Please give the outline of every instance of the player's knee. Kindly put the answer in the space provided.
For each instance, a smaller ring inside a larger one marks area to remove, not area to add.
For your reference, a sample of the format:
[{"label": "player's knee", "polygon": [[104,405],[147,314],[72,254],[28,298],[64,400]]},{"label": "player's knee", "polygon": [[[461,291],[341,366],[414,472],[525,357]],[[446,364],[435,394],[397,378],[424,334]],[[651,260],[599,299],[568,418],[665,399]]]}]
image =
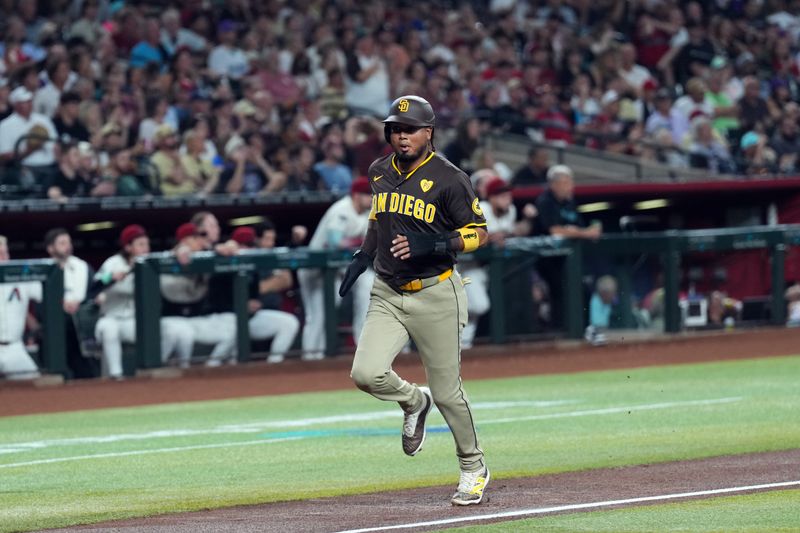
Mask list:
[{"label": "player's knee", "polygon": [[95,337],[101,342],[108,342],[116,340],[119,338],[119,328],[117,323],[112,318],[104,317],[97,322],[95,329]]},{"label": "player's knee", "polygon": [[490,302],[488,299],[480,298],[476,298],[470,301],[468,307],[470,314],[481,316],[488,312],[490,308]]},{"label": "player's knee", "polygon": [[380,388],[381,384],[385,382],[386,378],[385,374],[378,374],[367,369],[357,368],[354,367],[351,372],[351,378],[358,388],[366,392],[370,392]]},{"label": "player's knee", "polygon": [[298,318],[292,314],[287,313],[282,317],[281,328],[282,331],[290,332],[294,335],[296,335],[300,328],[300,322]]}]

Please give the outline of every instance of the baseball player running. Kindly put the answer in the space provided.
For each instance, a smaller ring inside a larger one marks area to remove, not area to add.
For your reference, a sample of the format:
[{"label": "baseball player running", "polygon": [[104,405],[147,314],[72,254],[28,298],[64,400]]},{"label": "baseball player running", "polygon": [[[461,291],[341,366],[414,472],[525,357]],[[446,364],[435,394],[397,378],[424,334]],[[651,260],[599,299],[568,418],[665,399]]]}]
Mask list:
[{"label": "baseball player running", "polygon": [[[359,388],[382,400],[398,402],[405,413],[402,438],[403,451],[411,457],[419,452],[424,442],[426,417],[435,402],[453,434],[461,472],[458,488],[450,500],[453,505],[480,504],[490,476],[479,445],[473,418],[460,375],[460,335],[467,321],[467,300],[461,277],[454,269],[457,252],[475,250],[487,241],[486,223],[467,175],[433,150],[435,115],[430,103],[417,96],[403,96],[394,101],[385,120],[385,137],[395,153],[376,160],[369,169],[373,200],[369,226],[364,243],[354,256],[340,288],[340,293],[345,294],[361,274],[373,263],[377,275],[373,286],[369,308],[352,367],[351,377]],[[391,369],[392,362],[410,336],[418,347],[430,389],[419,387],[404,380]]]}]

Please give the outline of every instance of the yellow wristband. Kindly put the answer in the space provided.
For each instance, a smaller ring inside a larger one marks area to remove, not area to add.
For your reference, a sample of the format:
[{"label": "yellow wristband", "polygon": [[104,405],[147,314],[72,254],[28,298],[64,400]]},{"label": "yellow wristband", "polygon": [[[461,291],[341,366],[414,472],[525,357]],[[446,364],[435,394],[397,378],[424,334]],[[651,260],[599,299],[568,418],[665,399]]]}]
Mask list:
[{"label": "yellow wristband", "polygon": [[479,237],[477,231],[473,228],[459,228],[457,231],[460,235],[463,241],[464,245],[463,251],[468,253],[476,250],[479,246],[480,242]]}]

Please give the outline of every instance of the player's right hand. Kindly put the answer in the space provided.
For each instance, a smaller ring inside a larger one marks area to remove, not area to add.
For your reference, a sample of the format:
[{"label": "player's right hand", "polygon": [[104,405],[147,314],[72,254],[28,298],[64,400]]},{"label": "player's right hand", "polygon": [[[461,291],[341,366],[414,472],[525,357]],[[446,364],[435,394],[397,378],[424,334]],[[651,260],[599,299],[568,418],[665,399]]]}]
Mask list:
[{"label": "player's right hand", "polygon": [[339,289],[339,293],[340,297],[344,297],[352,287],[360,275],[373,263],[374,259],[368,254],[362,250],[359,250],[354,254],[353,259],[347,268],[343,279]]}]

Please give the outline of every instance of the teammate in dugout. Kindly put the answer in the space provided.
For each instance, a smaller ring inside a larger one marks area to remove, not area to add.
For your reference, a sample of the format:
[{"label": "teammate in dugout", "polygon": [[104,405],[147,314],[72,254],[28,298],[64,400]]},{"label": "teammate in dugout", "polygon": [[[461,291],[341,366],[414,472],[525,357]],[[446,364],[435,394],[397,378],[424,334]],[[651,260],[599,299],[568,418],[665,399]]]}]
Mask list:
[{"label": "teammate in dugout", "polygon": [[[403,451],[411,457],[421,450],[425,437],[426,418],[434,402],[445,419],[454,437],[461,473],[458,487],[451,499],[453,505],[479,504],[490,476],[479,445],[472,414],[460,377],[460,335],[467,321],[467,300],[461,277],[454,269],[457,252],[474,250],[487,242],[486,223],[477,198],[465,173],[434,151],[435,114],[430,104],[419,96],[403,96],[394,101],[385,120],[385,137],[395,153],[376,160],[368,170],[374,200],[364,243],[354,256],[340,288],[340,295],[344,295],[367,268],[373,264],[376,274],[366,321],[356,351],[351,376],[358,387],[381,400],[398,402],[405,413],[402,437]],[[430,390],[405,381],[391,369],[392,362],[410,337],[416,343],[425,369]]]}]

